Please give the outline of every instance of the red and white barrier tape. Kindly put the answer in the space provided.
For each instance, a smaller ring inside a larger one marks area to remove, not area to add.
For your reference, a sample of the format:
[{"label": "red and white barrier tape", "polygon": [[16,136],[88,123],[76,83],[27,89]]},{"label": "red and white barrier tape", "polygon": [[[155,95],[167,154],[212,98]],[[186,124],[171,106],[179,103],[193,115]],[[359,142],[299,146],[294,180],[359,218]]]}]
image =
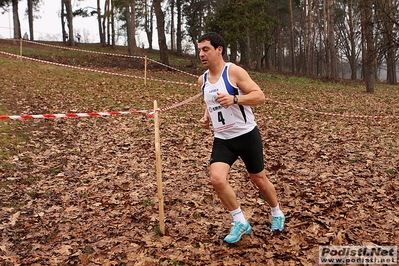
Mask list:
[{"label": "red and white barrier tape", "polygon": [[[65,47],[59,46],[43,43],[27,40],[23,40],[23,42],[45,46],[60,49],[64,49],[78,51],[82,52],[98,54],[114,56],[120,57],[131,58],[142,59],[143,61],[146,57],[138,56],[133,56],[129,55],[119,54],[110,53],[87,50],[69,47]],[[147,58],[148,61],[153,62],[160,65],[184,74],[198,78],[199,77],[195,75],[181,70],[149,58]]]},{"label": "red and white barrier tape", "polygon": [[50,45],[52,44],[43,43],[34,41],[26,40],[21,40],[24,42],[50,47],[60,49],[71,50],[89,53],[99,54],[106,55],[121,57],[132,58],[140,59],[144,59],[144,57],[138,56],[134,56],[122,54],[116,54],[103,52],[88,50],[81,49],[64,46]]},{"label": "red and white barrier tape", "polygon": [[338,117],[351,118],[370,119],[399,119],[399,116],[393,115],[383,115],[379,116],[373,115],[365,115],[345,114],[341,114],[331,113],[313,110],[311,109],[282,102],[270,99],[265,99],[268,101],[278,104],[282,105],[289,106],[295,109],[299,109],[307,112],[328,116]]},{"label": "red and white barrier tape", "polygon": [[[356,118],[367,119],[399,119],[399,116],[393,115],[383,115],[379,116],[373,115],[365,115],[343,114],[338,114],[318,111],[303,107],[270,99],[266,99],[269,101],[277,104],[289,106],[295,109],[299,109],[307,112],[336,117]],[[88,71],[105,74],[127,77],[142,79],[146,78],[138,76],[124,74],[114,73],[111,72],[92,69],[74,66],[51,62],[33,58],[22,56],[0,51],[0,53],[7,55],[21,58],[25,59],[49,64]],[[34,118],[45,118],[68,117],[80,117],[99,116],[103,115],[95,115],[101,113],[80,113],[76,114],[40,115],[14,116],[0,116],[0,119],[11,119]],[[160,112],[172,109],[178,107],[194,100],[202,95],[202,93],[198,93],[198,94],[184,101],[174,105],[164,108],[156,110]],[[197,84],[191,83],[170,81],[151,78],[146,79],[159,82],[173,83],[174,84],[194,86],[200,86]],[[149,118],[152,117],[155,112],[153,109],[148,115]],[[118,114],[122,112],[112,112],[112,114]],[[102,113],[106,115],[108,113]],[[66,116],[71,115],[73,116]],[[10,118],[15,117],[17,118]]]},{"label": "red and white barrier tape", "polygon": [[[149,110],[134,110],[132,111],[124,111],[102,112],[80,113],[55,114],[32,115],[24,115],[2,116],[0,114],[0,120],[5,120],[9,119],[14,120],[23,119],[58,118],[66,118],[89,117],[95,117],[106,116],[119,115],[139,113],[147,113]],[[146,117],[151,118],[155,112],[159,112],[168,110],[179,107],[192,101],[196,99],[202,95],[202,93],[198,93],[198,94],[185,100],[181,102],[168,107],[151,111]]]},{"label": "red and white barrier tape", "polygon": [[10,56],[21,58],[28,60],[44,63],[54,65],[70,68],[75,69],[88,71],[102,74],[106,74],[125,77],[140,79],[146,79],[152,81],[160,82],[165,83],[169,83],[182,85],[195,86],[199,86],[198,84],[194,83],[179,82],[175,81],[164,80],[152,78],[147,78],[139,76],[125,74],[115,73],[107,71],[92,69],[88,68],[69,65],[53,62],[27,57],[1,51],[0,52],[2,54],[4,54]]},{"label": "red and white barrier tape", "polygon": [[[147,113],[147,110],[140,110],[142,111],[120,112],[111,112],[89,113],[83,113],[61,114],[55,114],[33,115],[5,116],[0,116],[0,120],[9,119],[22,119],[45,118],[61,118],[86,117],[94,117],[112,115],[124,114],[141,112],[142,113]],[[145,78],[137,76],[116,73],[80,67],[51,62],[24,56],[21,56],[1,51],[0,50],[0,54],[3,54],[11,56],[25,59],[38,62],[54,65],[77,69],[99,73],[127,77],[143,79]],[[162,109],[159,109],[163,111],[172,109],[183,105],[194,100],[199,97],[203,93],[200,93],[184,101]],[[164,80],[150,78],[146,78],[149,80],[153,80],[153,81],[170,83],[182,85],[199,86],[198,84],[192,83],[179,82]],[[154,111],[148,115],[148,118],[152,117]]]},{"label": "red and white barrier tape", "polygon": [[152,59],[148,58],[147,59],[147,60],[158,64],[165,67],[176,71],[182,73],[193,77],[198,78],[198,76],[187,72],[181,70],[176,68],[162,63]]},{"label": "red and white barrier tape", "polygon": [[145,110],[134,110],[132,111],[126,111],[102,112],[80,113],[74,113],[58,114],[54,114],[32,115],[22,115],[4,116],[0,116],[0,120],[5,120],[10,119],[12,120],[25,119],[52,118],[67,118],[94,117],[118,115],[132,114],[139,113],[146,113],[149,111]]},{"label": "red and white barrier tape", "polygon": [[161,109],[153,110],[146,116],[149,118],[151,118],[155,112],[161,112],[169,110],[175,108],[179,107],[192,101],[196,99],[202,95],[202,92],[194,96],[190,97],[190,98],[185,100],[181,102],[168,107],[163,108]]}]

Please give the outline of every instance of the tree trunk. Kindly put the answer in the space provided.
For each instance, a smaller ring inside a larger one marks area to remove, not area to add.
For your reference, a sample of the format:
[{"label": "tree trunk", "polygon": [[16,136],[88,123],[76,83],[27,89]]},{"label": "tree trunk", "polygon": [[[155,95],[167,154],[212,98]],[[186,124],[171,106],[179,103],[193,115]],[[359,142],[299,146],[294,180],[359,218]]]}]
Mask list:
[{"label": "tree trunk", "polygon": [[67,21],[68,22],[69,36],[68,44],[71,46],[75,46],[74,36],[73,21],[73,14],[71,0],[64,0],[65,5],[66,9]]},{"label": "tree trunk", "polygon": [[28,11],[28,16],[29,26],[30,36],[30,40],[33,41],[34,39],[34,35],[33,18],[33,0],[29,0],[27,1]]},{"label": "tree trunk", "polygon": [[[328,4],[329,0],[323,0],[323,35],[325,54],[326,75],[329,79],[331,76],[331,56],[330,52],[331,52],[330,48],[329,31],[329,16],[328,12],[329,12]],[[319,17],[322,18],[322,16]]]},{"label": "tree trunk", "polygon": [[385,9],[381,13],[381,17],[384,29],[385,29],[383,33],[384,38],[387,49],[386,53],[387,75],[387,83],[393,85],[397,84],[396,69],[396,59],[395,57],[397,49],[397,45],[395,44],[393,36],[394,32],[394,28],[393,23],[394,19],[397,14],[395,14],[395,8],[392,7],[392,2],[391,1],[379,1],[380,8]]},{"label": "tree trunk", "polygon": [[170,32],[171,42],[171,50],[174,51],[176,50],[175,40],[176,38],[175,25],[174,27],[175,21],[174,11],[175,7],[175,0],[170,0],[170,14],[171,24],[170,28],[171,28]]},{"label": "tree trunk", "polygon": [[149,7],[147,3],[147,1],[145,1],[144,4],[145,13],[144,18],[145,20],[144,25],[144,29],[147,36],[147,38],[149,45],[149,50],[151,50],[153,49],[152,45],[153,27],[153,5],[152,5]]},{"label": "tree trunk", "polygon": [[182,38],[183,40],[182,33],[182,7],[181,0],[176,0],[177,16],[177,20],[176,39],[176,46],[177,54],[180,55],[182,54]]},{"label": "tree trunk", "polygon": [[292,0],[289,0],[290,19],[290,47],[291,65],[291,70],[294,75],[296,73],[295,68],[295,52],[294,33],[294,21],[292,4]]},{"label": "tree trunk", "polygon": [[165,27],[164,14],[161,8],[161,0],[153,0],[153,4],[157,22],[158,41],[160,52],[160,59],[163,64],[165,64],[169,65],[168,56],[167,43],[166,45]]},{"label": "tree trunk", "polygon": [[61,16],[60,14],[61,21],[62,31],[62,35],[63,43],[65,44],[68,38],[67,39],[67,34],[65,26],[65,9],[64,0],[61,0]]},{"label": "tree trunk", "polygon": [[244,37],[243,35],[243,38],[241,38],[238,40],[240,55],[241,55],[239,64],[246,66],[246,67],[250,66],[250,61],[248,52],[249,50],[248,45],[249,47],[249,42],[243,39]]},{"label": "tree trunk", "polygon": [[375,78],[376,68],[376,58],[374,41],[373,34],[373,22],[372,11],[373,5],[372,0],[364,0],[359,4],[361,15],[362,32],[363,46],[363,64],[364,78],[366,85],[366,93],[374,93]]},{"label": "tree trunk", "polygon": [[282,73],[282,57],[283,59],[282,52],[282,44],[281,37],[282,39],[281,32],[281,26],[277,24],[275,36],[276,44],[276,66],[278,73]]},{"label": "tree trunk", "polygon": [[237,61],[237,56],[238,50],[237,43],[238,42],[234,41],[230,43],[230,62],[236,63]]},{"label": "tree trunk", "polygon": [[18,39],[22,38],[21,31],[20,22],[18,12],[18,1],[20,0],[12,0],[13,11],[13,15],[14,31],[14,39]]},{"label": "tree trunk", "polygon": [[109,0],[105,0],[104,7],[104,14],[102,22],[102,26],[103,30],[104,46],[106,45],[110,45],[110,12],[109,8],[110,8],[109,4]]},{"label": "tree trunk", "polygon": [[136,53],[137,46],[135,36],[135,0],[130,0],[127,5],[126,8],[126,19],[128,43],[128,47],[129,55],[135,55]]},{"label": "tree trunk", "polygon": [[332,0],[328,0],[327,12],[328,16],[327,15],[328,21],[328,47],[330,59],[330,73],[329,78],[332,79],[336,79],[337,77],[337,59],[335,43],[334,26],[334,1]]},{"label": "tree trunk", "polygon": [[348,25],[349,23],[350,48],[349,62],[351,69],[351,79],[354,80],[357,78],[356,72],[357,68],[356,59],[356,54],[355,35],[354,27],[353,10],[353,0],[349,0],[348,5],[348,20],[349,18]]},{"label": "tree trunk", "polygon": [[305,8],[306,24],[306,33],[304,37],[305,44],[305,48],[304,53],[305,59],[304,72],[307,76],[311,74],[311,63],[312,65],[311,58],[311,46],[312,48],[311,41],[312,37],[311,39],[312,13],[312,5],[311,0],[308,0],[306,5]]},{"label": "tree trunk", "polygon": [[114,0],[111,0],[111,23],[112,39],[112,46],[113,48],[116,44],[115,39],[115,19],[114,15],[115,9],[114,4]]},{"label": "tree trunk", "polygon": [[105,46],[104,33],[103,35],[102,24],[101,13],[100,0],[97,0],[97,15],[99,34],[100,39],[100,43],[104,46]]}]

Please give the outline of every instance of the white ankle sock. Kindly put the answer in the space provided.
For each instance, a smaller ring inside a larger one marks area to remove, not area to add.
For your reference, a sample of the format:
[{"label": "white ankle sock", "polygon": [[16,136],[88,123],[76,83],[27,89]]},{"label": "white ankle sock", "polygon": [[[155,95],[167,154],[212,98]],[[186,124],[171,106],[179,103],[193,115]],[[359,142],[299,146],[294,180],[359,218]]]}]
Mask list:
[{"label": "white ankle sock", "polygon": [[246,221],[246,220],[242,211],[241,210],[240,206],[238,209],[231,211],[230,212],[231,216],[232,215],[234,221],[240,221],[241,223],[245,223]]},{"label": "white ankle sock", "polygon": [[278,204],[276,207],[271,207],[271,210],[272,216],[282,216],[284,215],[282,211],[280,209]]}]

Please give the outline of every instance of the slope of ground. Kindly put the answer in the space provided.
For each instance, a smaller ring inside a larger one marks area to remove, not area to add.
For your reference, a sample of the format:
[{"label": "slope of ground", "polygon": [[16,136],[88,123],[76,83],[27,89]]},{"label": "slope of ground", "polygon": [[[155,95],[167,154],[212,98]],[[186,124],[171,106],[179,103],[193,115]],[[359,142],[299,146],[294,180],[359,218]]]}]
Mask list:
[{"label": "slope of ground", "polygon": [[[254,109],[263,138],[267,173],[275,185],[286,217],[286,229],[280,233],[270,233],[270,211],[247,176],[243,165],[239,160],[233,167],[230,179],[245,213],[253,226],[253,232],[233,246],[222,242],[230,227],[230,217],[216,196],[209,182],[207,170],[213,132],[199,128],[198,121],[203,111],[203,104],[200,98],[176,108],[160,112],[161,151],[166,231],[165,237],[160,235],[158,212],[153,120],[141,113],[129,115],[91,118],[0,120],[2,152],[0,170],[0,264],[5,265],[317,265],[320,245],[397,245],[399,221],[398,176],[399,123],[397,119],[367,119],[343,117],[348,114],[377,115],[399,115],[399,89],[379,84],[374,95],[365,94],[360,84],[332,84],[292,77],[251,73],[270,99],[265,104]],[[143,80],[64,68],[0,55],[0,115],[142,110],[152,110],[154,99],[162,109],[179,103],[198,93],[199,87],[152,81],[145,86]],[[149,76],[169,80],[196,83],[196,78],[160,69],[149,71]],[[143,69],[116,65],[109,61],[104,67],[99,64],[87,66],[113,72],[143,75]],[[279,103],[278,101],[340,116],[323,115]],[[70,64],[76,59],[69,57],[60,61]],[[39,57],[40,51],[30,53]]]}]

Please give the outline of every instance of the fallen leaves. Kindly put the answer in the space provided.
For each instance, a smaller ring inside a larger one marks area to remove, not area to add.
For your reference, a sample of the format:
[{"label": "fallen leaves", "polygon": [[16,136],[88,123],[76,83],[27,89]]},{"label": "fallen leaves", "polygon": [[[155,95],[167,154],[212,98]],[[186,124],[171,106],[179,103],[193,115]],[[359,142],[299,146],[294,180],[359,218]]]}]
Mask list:
[{"label": "fallen leaves", "polygon": [[[0,261],[5,264],[38,265],[70,264],[81,265],[315,265],[318,261],[318,246],[323,245],[396,245],[399,241],[397,229],[399,225],[398,172],[398,124],[391,120],[371,121],[334,118],[307,114],[302,111],[268,103],[255,109],[265,148],[265,165],[270,179],[276,186],[281,205],[287,217],[285,230],[280,233],[270,233],[270,210],[248,178],[243,164],[238,160],[231,172],[230,181],[236,191],[244,212],[253,226],[253,232],[234,245],[222,243],[230,228],[230,216],[217,197],[210,184],[207,171],[213,133],[196,128],[203,109],[199,99],[189,104],[161,113],[161,145],[165,210],[166,236],[160,236],[156,179],[153,128],[152,120],[140,115],[118,117],[14,121],[19,130],[28,133],[27,141],[11,148],[20,151],[6,162],[13,168],[1,168],[0,203]],[[67,112],[70,108],[82,111],[98,111],[93,107],[116,108],[123,106],[136,106],[150,108],[153,98],[157,98],[162,106],[176,103],[193,95],[193,89],[183,87],[175,90],[153,84],[142,90],[143,84],[134,84],[138,89],[131,89],[131,81],[120,78],[90,75],[75,81],[76,72],[67,69],[61,78],[56,69],[27,62],[28,75],[22,77],[2,67],[2,98],[9,109],[15,112]],[[51,88],[47,91],[26,90],[29,80],[35,80],[34,86]],[[314,101],[319,107],[332,108],[337,99],[326,92],[330,97],[330,104]],[[9,70],[19,70],[22,66],[8,59]],[[290,88],[290,93],[302,97],[294,88]],[[276,88],[272,94],[280,95]],[[304,105],[312,103],[302,99]],[[85,90],[81,90],[83,79]],[[62,93],[54,94],[59,89]]]}]

